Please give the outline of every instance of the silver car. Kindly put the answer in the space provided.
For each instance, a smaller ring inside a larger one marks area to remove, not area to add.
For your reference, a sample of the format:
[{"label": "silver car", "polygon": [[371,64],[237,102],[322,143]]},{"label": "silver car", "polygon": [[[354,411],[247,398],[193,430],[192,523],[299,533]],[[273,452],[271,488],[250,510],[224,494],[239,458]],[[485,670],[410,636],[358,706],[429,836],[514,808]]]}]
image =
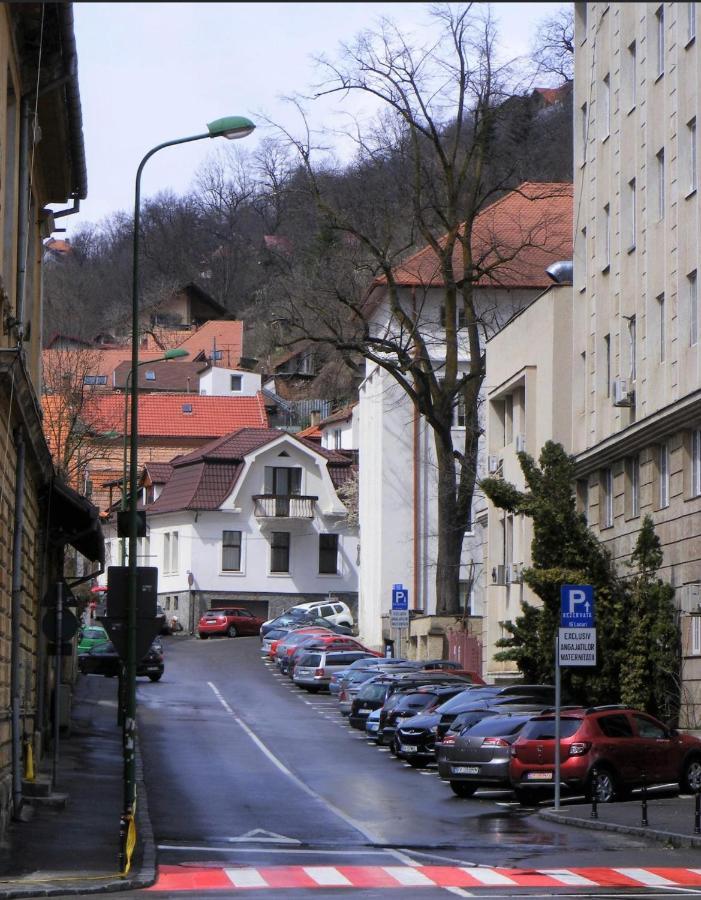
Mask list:
[{"label": "silver car", "polygon": [[294,668],[293,682],[311,692],[316,692],[323,688],[328,688],[333,673],[347,667],[354,661],[367,657],[373,657],[370,653],[360,650],[326,651],[319,649],[303,653]]}]

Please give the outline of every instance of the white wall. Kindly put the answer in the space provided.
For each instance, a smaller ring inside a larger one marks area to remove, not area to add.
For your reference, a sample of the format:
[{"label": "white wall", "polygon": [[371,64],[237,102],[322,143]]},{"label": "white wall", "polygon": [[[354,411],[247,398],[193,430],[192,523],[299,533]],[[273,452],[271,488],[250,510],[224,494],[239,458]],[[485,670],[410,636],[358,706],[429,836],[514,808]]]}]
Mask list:
[{"label": "white wall", "polygon": [[[246,371],[213,367],[199,377],[199,391],[200,395],[221,396],[255,396],[261,389],[261,378],[260,374]],[[241,390],[232,390],[231,382],[231,376],[241,377]]]}]

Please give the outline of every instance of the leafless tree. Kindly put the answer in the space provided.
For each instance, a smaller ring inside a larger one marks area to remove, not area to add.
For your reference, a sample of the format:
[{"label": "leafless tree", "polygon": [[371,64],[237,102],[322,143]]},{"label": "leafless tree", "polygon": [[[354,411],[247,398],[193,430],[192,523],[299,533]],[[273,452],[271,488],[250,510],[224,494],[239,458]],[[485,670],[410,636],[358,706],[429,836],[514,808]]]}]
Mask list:
[{"label": "leafless tree", "polygon": [[539,75],[554,76],[559,83],[572,80],[574,73],[574,31],[573,4],[567,4],[542,20],[537,31],[532,51],[532,57],[535,63]]}]

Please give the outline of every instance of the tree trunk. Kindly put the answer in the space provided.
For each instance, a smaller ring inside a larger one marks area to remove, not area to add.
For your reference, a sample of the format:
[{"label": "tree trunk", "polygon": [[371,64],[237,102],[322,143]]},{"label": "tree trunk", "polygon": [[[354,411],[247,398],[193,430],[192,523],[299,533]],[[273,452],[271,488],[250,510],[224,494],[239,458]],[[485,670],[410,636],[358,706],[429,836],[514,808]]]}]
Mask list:
[{"label": "tree trunk", "polygon": [[464,530],[457,521],[457,498],[456,467],[450,430],[442,432],[434,431],[437,460],[438,482],[437,513],[436,606],[436,615],[446,615],[459,614],[459,569]]}]

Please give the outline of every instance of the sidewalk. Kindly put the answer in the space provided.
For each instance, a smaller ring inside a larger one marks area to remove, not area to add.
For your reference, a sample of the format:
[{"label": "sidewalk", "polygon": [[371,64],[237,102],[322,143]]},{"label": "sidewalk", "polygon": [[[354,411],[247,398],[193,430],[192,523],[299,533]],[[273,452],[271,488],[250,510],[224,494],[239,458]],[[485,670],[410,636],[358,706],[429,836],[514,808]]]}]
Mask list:
[{"label": "sidewalk", "polygon": [[[94,676],[79,676],[74,695],[71,732],[60,736],[57,783],[49,796],[23,807],[22,818],[27,820],[10,824],[5,844],[0,846],[0,898],[89,894],[143,888],[155,881],[155,852],[142,775],[141,761],[137,752],[137,845],[128,876],[119,875],[119,831],[123,789],[122,730],[117,724],[117,679]],[[51,779],[52,757],[50,753],[42,760],[36,780]]]}]

